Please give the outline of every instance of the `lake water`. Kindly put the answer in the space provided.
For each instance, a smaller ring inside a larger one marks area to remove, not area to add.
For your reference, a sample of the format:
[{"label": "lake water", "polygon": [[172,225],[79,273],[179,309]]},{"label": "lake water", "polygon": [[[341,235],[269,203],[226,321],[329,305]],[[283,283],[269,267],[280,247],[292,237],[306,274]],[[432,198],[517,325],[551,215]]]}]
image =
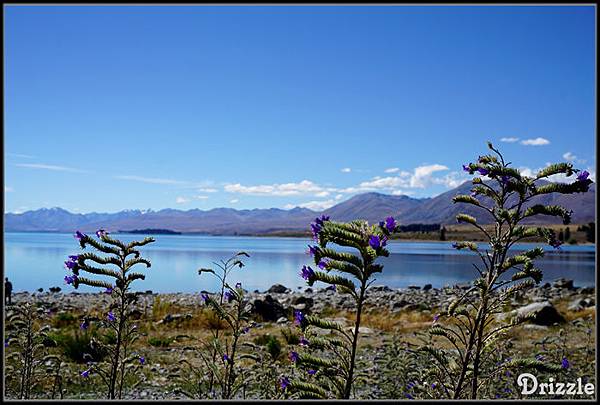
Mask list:
[{"label": "lake water", "polygon": [[[155,242],[142,248],[142,257],[148,258],[152,264],[150,270],[138,265],[140,271],[146,274],[146,280],[133,282],[134,291],[152,290],[156,292],[198,292],[202,290],[214,291],[218,282],[209,274],[198,275],[197,270],[202,267],[211,267],[213,261],[225,260],[233,254],[242,250],[250,254],[250,258],[245,259],[246,267],[233,270],[230,281],[234,283],[240,281],[247,290],[264,290],[277,282],[293,289],[306,284],[298,274],[302,266],[312,264],[309,255],[305,253],[310,240],[301,238],[221,237],[212,236],[158,235]],[[479,264],[479,258],[470,252],[457,251],[451,247],[452,242],[394,242],[388,243],[391,257],[378,259],[385,267],[383,273],[378,274],[375,285],[386,285],[393,288],[429,284],[438,287],[471,280],[477,272],[471,263]],[[42,233],[5,233],[4,260],[5,275],[11,280],[15,292],[60,286],[67,293],[74,289],[64,284],[63,278],[67,273],[63,263],[69,255],[82,252],[72,234]],[[548,248],[545,256],[535,263],[544,273],[544,281],[551,281],[560,277],[574,279],[576,286],[595,286],[595,245],[581,246],[565,246],[558,250]],[[125,241],[141,239],[140,235],[119,234],[118,238]],[[516,246],[515,251],[527,249],[538,245],[522,244]],[[98,291],[82,285],[78,291],[85,292]]]}]

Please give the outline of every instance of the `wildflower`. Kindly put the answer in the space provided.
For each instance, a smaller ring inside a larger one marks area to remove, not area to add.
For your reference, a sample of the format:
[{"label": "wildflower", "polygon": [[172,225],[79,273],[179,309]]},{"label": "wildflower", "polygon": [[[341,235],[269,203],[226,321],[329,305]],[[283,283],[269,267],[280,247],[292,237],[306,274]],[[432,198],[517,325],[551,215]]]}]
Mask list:
[{"label": "wildflower", "polygon": [[577,181],[582,182],[588,179],[589,175],[589,172],[585,170],[581,172],[577,175]]},{"label": "wildflower", "polygon": [[442,314],[437,313],[433,318],[433,322],[431,323],[436,323],[441,315]]},{"label": "wildflower", "polygon": [[4,347],[8,347],[9,346],[9,342],[8,338],[6,338],[4,343]]},{"label": "wildflower", "polygon": [[96,234],[98,238],[102,238],[101,237],[108,234],[104,229],[100,229],[96,231]]},{"label": "wildflower", "polygon": [[394,231],[396,227],[396,222],[394,218],[390,216],[391,217],[387,217],[385,221],[385,226],[386,228],[390,233]]},{"label": "wildflower", "polygon": [[301,311],[297,310],[295,310],[294,313],[294,323],[297,325],[303,325],[301,324],[305,321],[305,317],[304,315]]},{"label": "wildflower", "polygon": [[505,374],[508,378],[509,377],[513,374],[508,370],[506,370]]},{"label": "wildflower", "polygon": [[79,255],[70,255],[68,256],[69,260],[70,261],[75,262],[79,259]]},{"label": "wildflower", "polygon": [[317,251],[317,247],[315,246],[308,245],[308,249],[307,253],[313,256],[315,255]]},{"label": "wildflower", "polygon": [[468,164],[463,164],[462,166],[464,171],[471,173],[470,164],[470,163]]},{"label": "wildflower", "polygon": [[75,231],[77,232],[74,235],[74,237],[80,241],[82,241],[80,240],[87,236],[87,235],[84,234],[79,231]]},{"label": "wildflower", "polygon": [[209,295],[207,293],[203,293],[202,292],[201,297],[204,301],[206,303],[209,299]]},{"label": "wildflower", "polygon": [[75,261],[65,261],[64,264],[65,264],[65,268],[72,270],[73,269],[77,266],[77,262]]},{"label": "wildflower", "polygon": [[71,276],[68,276],[68,275],[64,277],[64,280],[66,284],[71,284],[75,281],[76,277],[75,275]]},{"label": "wildflower", "polygon": [[224,354],[223,357],[223,361],[226,362],[227,362],[231,363],[232,361],[230,357],[226,354]]},{"label": "wildflower", "polygon": [[145,363],[145,358],[144,356],[140,356],[139,359],[140,364],[144,365]]},{"label": "wildflower", "polygon": [[85,378],[89,377],[89,372],[90,374],[91,369],[86,369],[88,370],[83,371],[80,375]]},{"label": "wildflower", "polygon": [[234,297],[232,293],[230,291],[226,291],[224,294],[225,299],[229,302],[231,302],[232,301]]},{"label": "wildflower", "polygon": [[108,295],[112,294],[113,290],[113,288],[111,287],[107,287],[105,291],[103,292],[106,294],[110,294]]},{"label": "wildflower", "polygon": [[311,224],[311,230],[313,234],[313,240],[317,242],[318,242],[318,235],[321,230],[321,227],[315,224]]},{"label": "wildflower", "polygon": [[316,370],[312,369],[310,369],[307,371],[309,375],[313,375],[316,374]]},{"label": "wildflower", "polygon": [[504,392],[508,393],[512,393],[512,390],[510,388],[506,388],[505,387]]},{"label": "wildflower", "polygon": [[299,354],[297,352],[293,351],[289,353],[289,358],[291,362],[297,362],[299,358]]},{"label": "wildflower", "polygon": [[299,345],[304,346],[309,346],[309,341],[303,336],[299,341]]},{"label": "wildflower", "polygon": [[471,197],[476,197],[478,195],[477,191],[472,191],[470,194]]},{"label": "wildflower", "polygon": [[336,285],[332,285],[327,287],[326,286],[326,290],[335,291],[337,291],[337,287]]},{"label": "wildflower", "polygon": [[387,236],[383,236],[382,240],[381,241],[381,246],[384,247],[387,245],[388,238]]},{"label": "wildflower", "polygon": [[436,383],[432,383],[431,386],[432,389],[435,389],[436,387]]},{"label": "wildflower", "polygon": [[561,367],[564,369],[568,369],[570,366],[568,359],[565,357],[564,356],[561,363]]},{"label": "wildflower", "polygon": [[250,327],[247,326],[243,328],[242,331],[243,334],[247,334],[249,332],[250,328]]},{"label": "wildflower", "polygon": [[317,225],[322,226],[325,224],[323,223],[329,220],[329,216],[322,215],[320,218],[316,218],[315,221]]},{"label": "wildflower", "polygon": [[329,260],[325,259],[321,259],[318,264],[318,267],[321,269],[325,269],[326,265],[328,264]]},{"label": "wildflower", "polygon": [[541,354],[537,354],[535,357],[536,360],[540,361],[544,360],[544,356]]},{"label": "wildflower", "polygon": [[501,176],[501,183],[505,186],[509,183],[510,179],[510,177],[505,175]]},{"label": "wildflower", "polygon": [[117,319],[116,318],[113,312],[109,312],[107,316],[108,321],[113,322]]},{"label": "wildflower", "polygon": [[409,399],[414,399],[414,398],[411,394],[407,393],[405,393],[405,397]]},{"label": "wildflower", "polygon": [[408,390],[409,389],[412,389],[415,385],[415,383],[413,382],[409,382],[407,385]]},{"label": "wildflower", "polygon": [[477,168],[476,170],[483,176],[487,175],[488,173],[489,175],[489,170],[484,168]]},{"label": "wildflower", "polygon": [[376,235],[371,235],[369,239],[369,244],[372,248],[376,250],[380,248],[381,247],[381,243],[380,238]]},{"label": "wildflower", "polygon": [[286,390],[287,388],[291,383],[288,377],[282,377],[279,382],[282,390]]},{"label": "wildflower", "polygon": [[302,278],[308,281],[313,277],[314,277],[315,274],[313,270],[310,266],[303,266],[303,267],[300,273]]},{"label": "wildflower", "polygon": [[85,330],[87,330],[89,326],[89,323],[87,319],[84,319],[82,323],[80,325],[80,329]]}]

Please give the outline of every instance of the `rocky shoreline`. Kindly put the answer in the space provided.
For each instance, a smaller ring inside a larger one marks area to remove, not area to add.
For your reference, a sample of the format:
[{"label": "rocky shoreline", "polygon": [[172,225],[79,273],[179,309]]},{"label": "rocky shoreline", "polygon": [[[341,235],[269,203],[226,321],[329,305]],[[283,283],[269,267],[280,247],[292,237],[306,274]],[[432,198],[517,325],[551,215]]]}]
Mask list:
[{"label": "rocky shoreline", "polygon": [[[354,305],[350,297],[326,288],[304,288],[294,291],[282,285],[277,284],[264,291],[246,292],[246,297],[252,305],[254,313],[264,322],[288,323],[294,310],[319,313],[327,308],[338,311],[352,310]],[[366,312],[387,310],[391,313],[403,311],[438,311],[448,305],[458,296],[470,288],[470,284],[466,283],[440,288],[434,288],[430,285],[393,289],[386,286],[373,286],[369,288],[366,304]],[[525,291],[513,300],[512,305],[522,311],[524,306],[532,310],[553,307],[555,302],[562,300],[569,300],[568,311],[578,311],[595,305],[595,287],[575,287],[572,280],[559,279],[551,283],[540,284]],[[17,305],[26,300],[34,300],[40,303],[51,313],[75,311],[84,313],[93,309],[106,308],[110,305],[111,297],[101,293],[55,292],[37,292],[32,294],[27,292],[13,293],[13,303]],[[155,293],[147,291],[134,293],[137,297],[136,306],[140,317],[151,308],[158,297],[162,303],[185,309],[202,306],[201,293]],[[162,322],[167,323],[191,317],[190,313],[174,313],[166,315]],[[559,320],[559,316],[546,309],[543,316]],[[546,319],[539,319],[540,324],[552,324]]]}]

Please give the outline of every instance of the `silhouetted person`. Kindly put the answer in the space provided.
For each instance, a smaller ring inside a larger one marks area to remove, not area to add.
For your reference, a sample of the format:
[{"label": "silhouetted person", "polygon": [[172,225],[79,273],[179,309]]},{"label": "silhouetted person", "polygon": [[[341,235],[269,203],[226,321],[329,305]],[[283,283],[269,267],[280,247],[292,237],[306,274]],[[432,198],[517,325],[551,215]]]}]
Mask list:
[{"label": "silhouetted person", "polygon": [[13,289],[12,284],[8,279],[6,276],[5,281],[5,304],[11,305],[11,301],[12,289]]}]

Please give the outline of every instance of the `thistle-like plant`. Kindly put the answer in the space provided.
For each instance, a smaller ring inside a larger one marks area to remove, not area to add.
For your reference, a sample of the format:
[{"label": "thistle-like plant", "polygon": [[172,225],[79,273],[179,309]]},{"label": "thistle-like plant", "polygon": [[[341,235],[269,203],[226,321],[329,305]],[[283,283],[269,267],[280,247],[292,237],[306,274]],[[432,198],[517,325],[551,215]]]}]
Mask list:
[{"label": "thistle-like plant", "polygon": [[[355,368],[361,317],[369,285],[374,281],[373,275],[382,271],[383,265],[374,262],[380,257],[389,257],[389,252],[385,247],[390,236],[400,228],[392,216],[376,225],[370,226],[366,221],[358,220],[347,223],[333,222],[326,216],[320,216],[311,226],[316,246],[309,246],[309,253],[313,256],[315,265],[322,270],[314,270],[309,266],[304,266],[301,275],[311,287],[317,281],[328,284],[340,294],[346,294],[354,300],[356,307],[355,320],[351,330],[345,329],[341,324],[320,318],[314,315],[306,315],[299,311],[295,311],[295,322],[305,332],[299,344],[309,350],[292,351],[289,356],[291,361],[307,371],[307,379],[282,379],[282,388],[296,392],[302,398],[324,398],[333,397],[343,399],[350,398],[357,375]],[[335,249],[330,245],[357,250],[357,255],[344,250]],[[308,352],[322,351],[323,356],[319,357]],[[317,333],[319,329],[330,334]]]},{"label": "thistle-like plant", "polygon": [[[540,246],[512,256],[508,250],[516,243],[530,237],[543,237],[552,247],[559,249],[561,242],[557,240],[553,230],[543,227],[527,227],[520,224],[525,220],[541,215],[559,217],[565,225],[570,222],[571,212],[560,206],[535,203],[536,197],[553,193],[568,194],[587,191],[592,181],[588,179],[590,173],[574,169],[571,163],[553,164],[541,170],[533,177],[526,176],[510,166],[498,150],[488,143],[491,154],[480,156],[477,162],[463,165],[463,169],[472,175],[477,172],[482,176],[474,178],[470,195],[458,195],[453,198],[454,203],[465,203],[493,219],[493,229],[482,226],[475,217],[464,213],[457,215],[458,222],[469,224],[479,230],[489,242],[489,250],[482,249],[474,242],[459,242],[452,245],[459,250],[468,250],[478,255],[482,265],[473,264],[479,275],[470,288],[450,304],[446,311],[434,317],[434,324],[428,332],[446,341],[453,350],[442,350],[429,345],[420,349],[428,354],[435,365],[427,377],[434,379],[441,394],[453,398],[477,398],[480,388],[510,368],[535,368],[540,370],[555,369],[557,367],[535,359],[513,359],[499,363],[495,357],[496,345],[501,344],[510,329],[530,319],[534,314],[517,315],[500,321],[498,316],[511,298],[542,280],[542,271],[534,266],[534,261],[545,253]],[[575,181],[566,183],[548,181],[553,176],[571,176],[577,174]]]},{"label": "thistle-like plant", "polygon": [[30,399],[34,391],[42,385],[47,379],[52,379],[54,372],[60,365],[60,357],[49,353],[45,343],[48,339],[47,332],[51,329],[49,325],[41,326],[40,322],[43,318],[44,311],[43,307],[38,307],[28,302],[21,305],[14,305],[8,316],[5,343],[6,362],[5,375],[7,392],[21,399]]},{"label": "thistle-like plant", "polygon": [[[109,364],[97,362],[89,362],[89,368],[81,373],[82,377],[87,378],[92,373],[98,374],[107,387],[107,399],[122,398],[126,376],[129,371],[137,371],[145,362],[145,358],[130,351],[131,344],[138,338],[137,326],[131,323],[131,315],[133,304],[136,300],[135,294],[130,292],[133,281],[145,279],[145,275],[131,270],[135,265],[142,264],[149,268],[152,264],[146,259],[142,258],[138,248],[154,242],[153,238],[147,237],[140,241],[125,243],[117,239],[110,237],[106,231],[101,229],[96,232],[97,240],[78,231],[74,234],[82,249],[90,246],[105,255],[101,256],[91,252],[70,256],[64,266],[74,274],[65,276],[65,282],[72,285],[76,289],[81,285],[104,288],[104,293],[108,294],[114,299],[109,311],[102,319],[98,319],[99,325],[107,330],[106,336],[108,343],[97,340],[93,342],[109,352]],[[82,272],[98,276],[108,277],[111,281],[81,277]],[[88,329],[90,321],[97,319],[85,317],[79,328]],[[112,265],[117,269],[108,267]]]},{"label": "thistle-like plant", "polygon": [[[202,268],[198,270],[198,274],[209,273],[214,275],[220,282],[220,293],[213,297],[207,293],[202,293],[203,302],[223,324],[211,325],[211,336],[209,340],[203,343],[202,348],[198,352],[204,367],[198,367],[192,364],[186,359],[182,359],[181,363],[187,365],[192,375],[196,378],[196,382],[191,385],[191,389],[181,391],[189,397],[212,398],[217,396],[216,387],[220,388],[220,395],[222,399],[232,399],[244,384],[240,371],[240,360],[251,357],[245,354],[240,354],[238,349],[240,342],[240,337],[248,332],[250,328],[250,307],[243,290],[241,283],[232,286],[226,281],[232,269],[245,267],[241,257],[250,257],[246,252],[238,252],[226,261],[212,262],[220,271],[218,272],[210,268]],[[224,325],[225,331],[221,332]]]}]

